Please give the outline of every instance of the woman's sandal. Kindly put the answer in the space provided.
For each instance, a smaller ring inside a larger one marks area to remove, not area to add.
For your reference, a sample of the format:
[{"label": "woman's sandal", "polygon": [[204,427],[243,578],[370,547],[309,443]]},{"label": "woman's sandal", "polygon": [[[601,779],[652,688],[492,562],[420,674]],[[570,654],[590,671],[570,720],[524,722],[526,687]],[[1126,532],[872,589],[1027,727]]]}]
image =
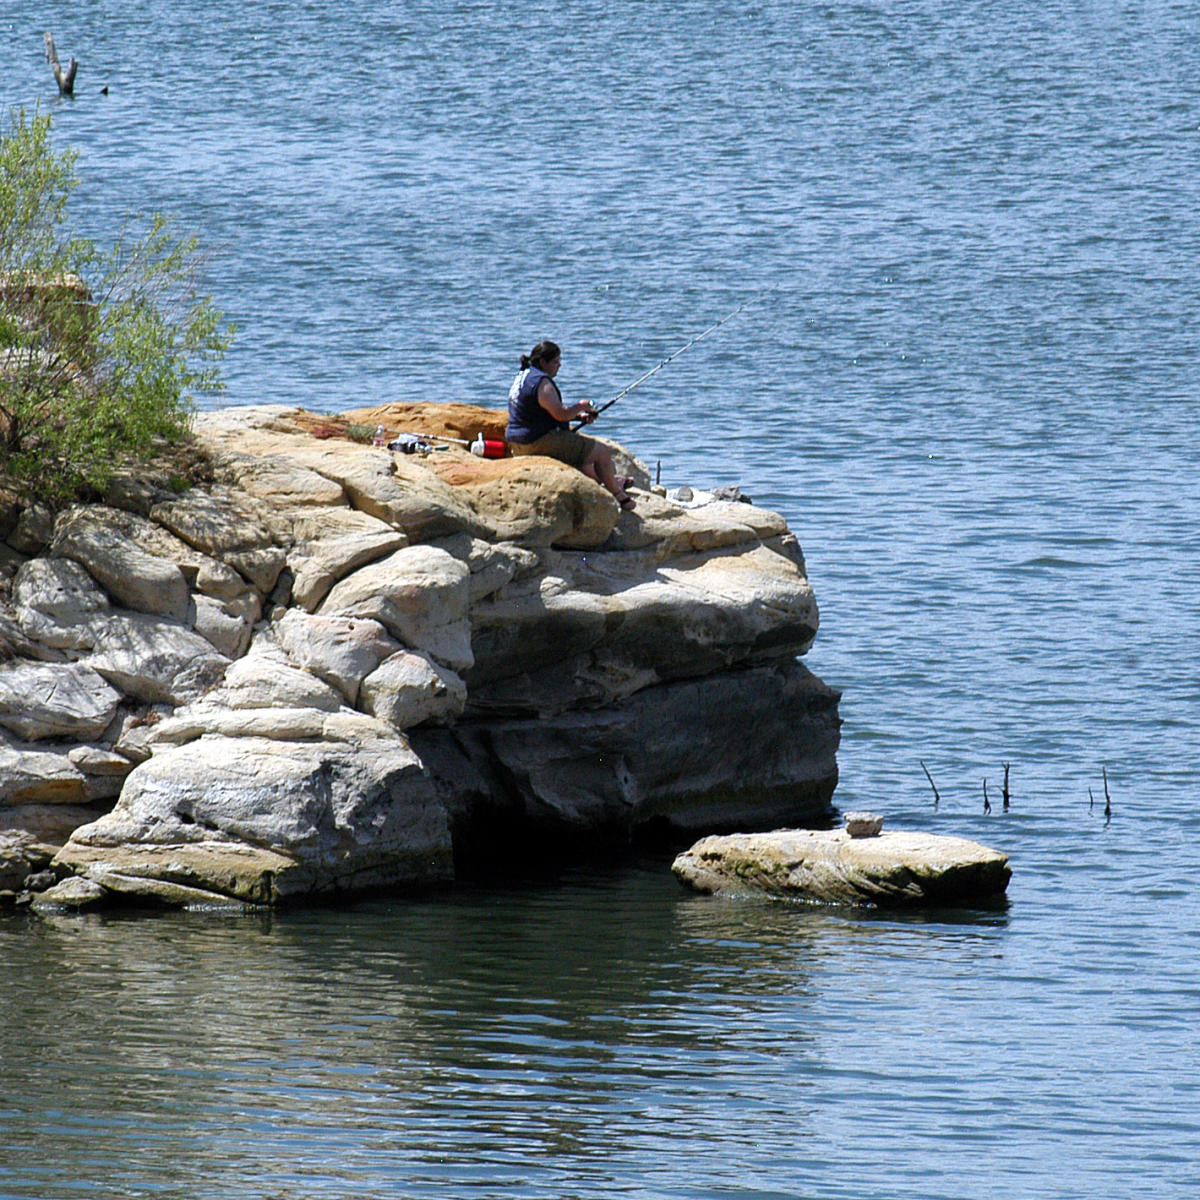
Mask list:
[{"label": "woman's sandal", "polygon": [[636,507],[636,502],[634,498],[626,494],[618,500],[619,505],[622,510],[631,511]]}]

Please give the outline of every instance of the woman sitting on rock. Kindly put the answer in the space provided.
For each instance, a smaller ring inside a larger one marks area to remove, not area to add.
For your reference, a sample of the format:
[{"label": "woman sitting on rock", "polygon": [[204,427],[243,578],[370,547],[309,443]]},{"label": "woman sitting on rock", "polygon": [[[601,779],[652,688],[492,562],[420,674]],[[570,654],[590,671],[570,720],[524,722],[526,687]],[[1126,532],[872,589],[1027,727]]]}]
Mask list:
[{"label": "woman sitting on rock", "polygon": [[610,449],[601,442],[570,429],[568,422],[578,417],[588,424],[595,416],[593,405],[587,400],[567,407],[554,380],[561,366],[561,350],[553,341],[543,340],[528,354],[521,357],[521,368],[509,391],[506,439],[514,455],[536,454],[551,457],[574,466],[605,487],[625,510],[634,509],[635,501],[625,490],[633,480],[615,474]]}]

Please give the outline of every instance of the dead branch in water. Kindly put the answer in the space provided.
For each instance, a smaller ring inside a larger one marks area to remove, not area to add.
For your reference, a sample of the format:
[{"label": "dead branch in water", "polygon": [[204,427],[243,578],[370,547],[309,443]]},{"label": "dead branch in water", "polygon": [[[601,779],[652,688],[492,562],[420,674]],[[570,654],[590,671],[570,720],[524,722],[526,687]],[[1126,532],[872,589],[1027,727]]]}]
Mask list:
[{"label": "dead branch in water", "polygon": [[73,96],[74,81],[78,67],[78,63],[73,57],[65,70],[61,66],[52,34],[48,31],[44,33],[45,53],[59,87],[60,95]]},{"label": "dead branch in water", "polygon": [[934,808],[937,809],[940,802],[940,795],[931,775],[922,759],[920,764],[929,782],[934,794]]},{"label": "dead branch in water", "polygon": [[1010,798],[1009,783],[1010,763],[1002,763],[1004,773],[1002,794],[1003,804],[1003,812],[1008,812],[1010,808]]}]

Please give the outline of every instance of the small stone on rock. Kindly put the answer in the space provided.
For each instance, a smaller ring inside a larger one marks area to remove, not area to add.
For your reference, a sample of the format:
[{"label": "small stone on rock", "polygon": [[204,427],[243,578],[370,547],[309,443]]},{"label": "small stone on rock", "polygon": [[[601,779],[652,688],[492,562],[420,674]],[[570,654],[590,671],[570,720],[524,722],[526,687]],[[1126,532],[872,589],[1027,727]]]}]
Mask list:
[{"label": "small stone on rock", "polygon": [[845,814],[844,821],[847,832],[851,838],[861,838],[878,836],[883,826],[883,817],[870,812],[852,812]]}]

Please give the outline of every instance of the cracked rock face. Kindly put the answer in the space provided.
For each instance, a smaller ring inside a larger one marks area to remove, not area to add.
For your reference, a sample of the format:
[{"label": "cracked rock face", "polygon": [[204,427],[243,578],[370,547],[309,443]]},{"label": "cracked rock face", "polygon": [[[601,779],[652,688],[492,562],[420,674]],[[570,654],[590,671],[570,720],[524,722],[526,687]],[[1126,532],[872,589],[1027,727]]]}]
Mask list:
[{"label": "cracked rock face", "polygon": [[[801,820],[826,813],[836,777],[837,695],[794,661],[814,640],[819,617],[798,544],[778,514],[715,497],[682,505],[641,490],[632,513],[582,473],[546,458],[479,460],[455,442],[423,458],[353,441],[347,419],[261,405],[199,415],[195,434],[213,462],[213,482],[178,494],[144,474],[118,476],[104,504],[19,512],[0,552],[0,830],[30,830],[62,847],[58,864],[123,902],[268,904],[447,880],[466,851],[536,837],[629,840],[648,828],[675,835]],[[350,415],[357,424],[438,437],[496,436],[505,414],[461,405],[399,405]],[[616,447],[622,470],[646,487],[646,469]]]}]

